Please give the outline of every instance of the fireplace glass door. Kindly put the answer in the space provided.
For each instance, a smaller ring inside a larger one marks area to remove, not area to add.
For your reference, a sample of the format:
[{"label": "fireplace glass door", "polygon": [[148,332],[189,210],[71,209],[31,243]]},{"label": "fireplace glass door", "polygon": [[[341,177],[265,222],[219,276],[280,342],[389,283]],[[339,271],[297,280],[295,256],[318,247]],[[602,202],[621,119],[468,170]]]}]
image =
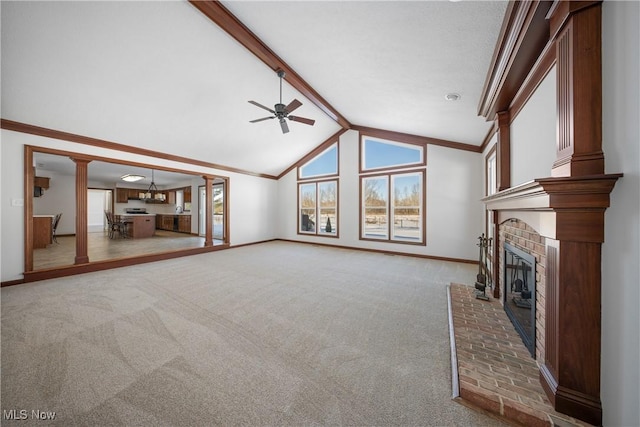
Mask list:
[{"label": "fireplace glass door", "polygon": [[531,354],[535,359],[535,309],[536,303],[535,280],[535,257],[515,247],[504,243],[504,285],[503,294],[504,309]]}]

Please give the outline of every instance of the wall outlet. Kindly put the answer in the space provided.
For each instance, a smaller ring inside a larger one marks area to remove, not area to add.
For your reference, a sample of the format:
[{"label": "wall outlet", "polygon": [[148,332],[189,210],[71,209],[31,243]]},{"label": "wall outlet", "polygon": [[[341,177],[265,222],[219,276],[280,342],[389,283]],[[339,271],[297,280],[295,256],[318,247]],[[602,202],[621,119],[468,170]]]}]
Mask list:
[{"label": "wall outlet", "polygon": [[12,197],[11,202],[11,206],[14,207],[23,207],[24,205],[24,199],[13,199]]}]

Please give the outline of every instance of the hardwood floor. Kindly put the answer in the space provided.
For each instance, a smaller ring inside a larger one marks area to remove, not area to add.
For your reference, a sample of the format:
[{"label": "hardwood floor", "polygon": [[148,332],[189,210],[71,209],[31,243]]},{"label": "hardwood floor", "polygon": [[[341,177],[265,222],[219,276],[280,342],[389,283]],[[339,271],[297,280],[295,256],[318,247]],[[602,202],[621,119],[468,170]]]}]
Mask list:
[{"label": "hardwood floor", "polygon": [[[196,247],[202,247],[204,243],[204,237],[195,236],[187,234],[161,230],[156,230],[152,238],[128,239],[118,238],[110,239],[107,232],[96,232],[88,234],[88,255],[90,261],[97,261],[129,257]],[[42,249],[34,249],[34,270],[38,270],[74,264],[75,252],[75,236],[57,236],[58,243],[54,243]],[[221,240],[214,240],[214,245],[222,244]]]}]

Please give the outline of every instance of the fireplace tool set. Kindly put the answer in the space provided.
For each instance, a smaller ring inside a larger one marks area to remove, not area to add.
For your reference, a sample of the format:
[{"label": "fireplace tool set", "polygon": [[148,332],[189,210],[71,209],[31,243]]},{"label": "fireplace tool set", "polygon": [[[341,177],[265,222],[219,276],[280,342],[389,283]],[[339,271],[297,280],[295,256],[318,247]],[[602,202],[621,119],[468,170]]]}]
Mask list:
[{"label": "fireplace tool set", "polygon": [[492,287],[493,283],[492,282],[491,268],[488,259],[488,252],[492,244],[492,239],[485,237],[484,232],[478,239],[479,241],[477,245],[479,248],[479,271],[476,278],[475,288],[476,290],[476,298],[483,300],[488,301],[489,297],[486,292],[487,286]]},{"label": "fireplace tool set", "polygon": [[[512,264],[515,257],[515,266],[512,270],[511,284],[510,287],[511,293],[519,293],[521,296],[514,296],[512,299],[514,303],[517,307],[531,309],[531,299],[532,293],[529,289],[528,281],[527,280],[528,274],[531,268],[520,256],[512,253]],[[519,277],[520,270],[522,273],[522,278]]]}]

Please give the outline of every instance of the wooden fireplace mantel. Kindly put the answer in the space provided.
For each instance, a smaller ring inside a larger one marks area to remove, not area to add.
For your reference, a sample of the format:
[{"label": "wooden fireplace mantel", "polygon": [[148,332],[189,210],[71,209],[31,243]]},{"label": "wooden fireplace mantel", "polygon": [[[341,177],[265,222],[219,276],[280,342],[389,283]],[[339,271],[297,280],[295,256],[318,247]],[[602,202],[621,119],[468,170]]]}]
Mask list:
[{"label": "wooden fireplace mantel", "polygon": [[509,210],[513,211],[524,210],[588,209],[604,209],[609,207],[609,196],[618,178],[622,177],[622,174],[609,174],[605,175],[597,175],[570,177],[559,177],[539,178],[499,192],[482,199],[488,210]]},{"label": "wooden fireplace mantel", "polygon": [[[502,191],[482,199],[487,209],[494,212],[493,218],[497,229],[497,225],[511,218],[521,218],[545,237],[546,255],[545,281],[546,285],[544,362],[540,367],[541,384],[554,407],[557,411],[575,416],[598,426],[602,421],[602,411],[600,395],[601,313],[601,245],[604,240],[604,213],[609,204],[609,196],[621,174],[602,174],[573,177],[554,177],[537,179]],[[502,277],[496,270],[494,277]]]}]

